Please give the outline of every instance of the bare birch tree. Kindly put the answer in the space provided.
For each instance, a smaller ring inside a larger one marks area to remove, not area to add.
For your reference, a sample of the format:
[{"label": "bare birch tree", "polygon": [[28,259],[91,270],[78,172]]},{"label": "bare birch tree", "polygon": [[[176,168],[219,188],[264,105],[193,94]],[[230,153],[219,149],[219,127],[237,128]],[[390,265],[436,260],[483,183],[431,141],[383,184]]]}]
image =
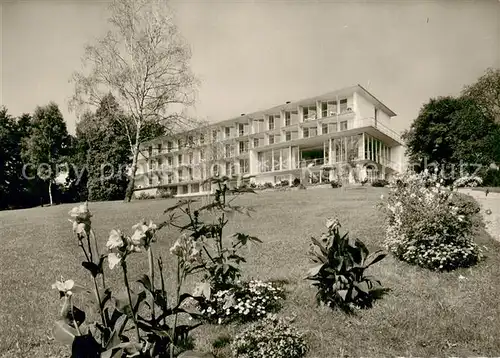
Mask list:
[{"label": "bare birch tree", "polygon": [[189,47],[181,36],[173,20],[172,12],[165,0],[113,0],[110,6],[111,15],[109,19],[112,29],[96,43],[86,46],[83,59],[84,71],[74,73],[72,80],[76,89],[70,100],[70,108],[79,112],[89,106],[97,107],[105,95],[111,93],[130,120],[122,120],[121,124],[128,138],[132,159],[129,184],[126,195],[126,201],[131,200],[135,182],[140,146],[144,129],[151,124],[162,123],[168,132],[173,132],[190,121],[183,115],[185,107],[194,104],[194,92],[197,82],[189,67],[191,55]]}]

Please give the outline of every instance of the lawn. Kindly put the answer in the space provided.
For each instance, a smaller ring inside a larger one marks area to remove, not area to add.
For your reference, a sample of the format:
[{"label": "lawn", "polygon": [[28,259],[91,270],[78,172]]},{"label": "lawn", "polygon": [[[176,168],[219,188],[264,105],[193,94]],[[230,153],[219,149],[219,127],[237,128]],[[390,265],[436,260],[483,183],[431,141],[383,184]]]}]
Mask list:
[{"label": "lawn", "polygon": [[[435,273],[407,265],[388,257],[369,270],[392,290],[372,308],[351,316],[317,307],[314,299],[315,291],[303,278],[311,265],[308,259],[309,238],[323,233],[325,217],[337,215],[350,234],[362,239],[372,250],[380,249],[384,235],[381,217],[374,206],[385,189],[369,188],[365,190],[316,189],[248,194],[237,200],[256,209],[251,218],[237,215],[228,228],[228,234],[238,230],[258,236],[264,244],[250,246],[246,253],[248,262],[243,269],[247,278],[287,280],[287,299],[282,311],[283,315],[296,316],[295,325],[306,332],[311,351],[307,357],[438,356],[498,356],[500,352],[500,322],[495,319],[500,316],[500,244],[494,241],[482,230],[477,237],[477,242],[484,246],[487,259],[475,268],[448,273]],[[62,205],[52,207],[0,212],[1,245],[0,256],[0,284],[2,288],[0,299],[0,357],[68,357],[69,348],[51,340],[52,324],[60,307],[57,292],[50,285],[62,275],[88,285],[87,277],[83,269],[79,267],[82,257],[72,233],[67,213],[73,205]],[[163,210],[176,200],[133,201],[132,203],[90,203],[90,209],[94,214],[93,225],[103,245],[111,228],[121,228],[126,231],[141,218],[161,220]],[[218,335],[226,333],[234,334],[239,328],[234,326],[228,327],[207,326],[196,330],[196,341],[199,349],[211,349],[211,343]],[[159,236],[159,249],[167,264],[173,267],[169,249],[177,235],[172,231],[164,231]],[[145,272],[148,263],[144,256],[136,255],[130,269],[133,276]],[[120,279],[119,272],[106,273],[108,282],[116,282]]]}]

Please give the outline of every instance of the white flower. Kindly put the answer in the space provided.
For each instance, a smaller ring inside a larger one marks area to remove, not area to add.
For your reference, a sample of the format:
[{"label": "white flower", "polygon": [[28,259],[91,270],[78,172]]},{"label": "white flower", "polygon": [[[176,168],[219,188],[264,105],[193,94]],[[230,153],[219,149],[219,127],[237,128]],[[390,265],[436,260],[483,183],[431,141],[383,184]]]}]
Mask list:
[{"label": "white flower", "polygon": [[173,255],[180,257],[182,256],[184,251],[183,248],[182,241],[185,240],[184,237],[186,235],[180,235],[182,236],[178,238],[174,244],[170,249],[170,253]]},{"label": "white flower", "polygon": [[86,226],[87,227],[85,223],[79,223],[76,221],[68,220],[73,223],[73,229],[74,233],[80,235],[85,233]]},{"label": "white flower", "polygon": [[85,202],[85,203],[77,207],[72,208],[69,212],[69,215],[74,218],[79,223],[84,222],[88,222],[92,216],[88,208],[88,202]]},{"label": "white flower", "polygon": [[121,255],[118,253],[112,253],[108,254],[108,260],[109,268],[112,270],[121,260]]},{"label": "white flower", "polygon": [[150,221],[149,226],[143,221],[133,226],[134,233],[130,239],[133,244],[137,246],[143,246],[147,244],[148,240],[152,237],[154,233],[157,229],[157,225]]},{"label": "white flower", "polygon": [[332,230],[340,226],[340,223],[338,219],[336,218],[328,218],[326,221],[326,226],[327,228]]},{"label": "white flower", "polygon": [[74,280],[69,279],[71,280],[61,281],[57,281],[53,284],[52,285],[52,289],[56,289],[60,292],[65,294],[67,296],[71,296],[74,292],[78,292],[84,290],[84,288],[75,284]]},{"label": "white flower", "polygon": [[111,230],[110,235],[106,244],[106,247],[110,250],[111,250],[115,248],[120,248],[124,246],[123,236],[120,230],[116,230],[115,229]]}]

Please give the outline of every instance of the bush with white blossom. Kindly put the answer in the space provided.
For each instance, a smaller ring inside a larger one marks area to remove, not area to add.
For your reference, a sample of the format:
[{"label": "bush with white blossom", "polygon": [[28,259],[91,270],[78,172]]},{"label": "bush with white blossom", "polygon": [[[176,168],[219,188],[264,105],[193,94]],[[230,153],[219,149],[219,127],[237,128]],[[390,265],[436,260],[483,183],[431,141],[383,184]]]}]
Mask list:
[{"label": "bush with white blossom", "polygon": [[393,179],[388,197],[380,203],[380,207],[385,214],[386,231],[385,246],[390,251],[398,258],[409,263],[436,270],[450,270],[460,267],[466,267],[477,263],[482,256],[481,251],[473,239],[473,235],[480,222],[479,215],[480,208],[476,201],[463,194],[452,191],[442,185],[443,181],[437,174],[426,171],[419,174],[405,173]]},{"label": "bush with white blossom", "polygon": [[481,178],[477,176],[470,175],[466,175],[456,179],[453,183],[453,187],[457,188],[466,187],[475,187],[480,186],[483,182],[482,178]]},{"label": "bush with white blossom", "polygon": [[288,319],[279,318],[275,315],[269,315],[263,320],[253,323],[243,331],[237,335],[231,345],[231,349],[234,357],[239,358],[300,358],[305,356],[308,350],[307,344],[304,338],[304,334],[291,325],[292,320]]},{"label": "bush with white blossom", "polygon": [[281,302],[285,297],[285,292],[283,288],[272,282],[266,282],[255,280],[245,282],[238,282],[232,287],[226,290],[221,290],[213,294],[211,298],[200,302],[201,313],[205,316],[207,321],[219,324],[226,324],[232,322],[246,322],[255,320],[263,317],[272,312],[276,312],[281,306]]}]

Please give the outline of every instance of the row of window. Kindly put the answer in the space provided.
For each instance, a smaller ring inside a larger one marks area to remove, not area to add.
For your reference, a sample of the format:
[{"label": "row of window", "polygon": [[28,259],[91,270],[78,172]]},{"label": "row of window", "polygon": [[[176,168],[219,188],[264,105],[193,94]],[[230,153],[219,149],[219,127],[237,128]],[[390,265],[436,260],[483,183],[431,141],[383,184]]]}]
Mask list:
[{"label": "row of window", "polygon": [[[158,184],[171,184],[184,182],[186,181],[203,180],[203,171],[199,168],[193,168],[189,167],[184,170],[179,168],[176,173],[178,175],[174,179],[174,172],[167,172],[165,177],[160,174],[157,174]],[[223,174],[229,176],[240,174],[248,174],[250,171],[250,165],[248,159],[242,159],[237,162],[239,163],[229,162],[225,163],[225,172],[223,173],[219,170],[219,165],[214,165],[211,169],[211,175],[218,175]],[[148,179],[149,185],[153,185],[153,176],[149,174]]]},{"label": "row of window", "polygon": [[[194,135],[187,135],[174,141],[167,141],[165,148],[161,142],[155,147],[149,145],[148,150],[149,158],[153,155],[181,149],[205,144],[205,133],[200,133],[195,141]],[[320,102],[321,114],[321,118],[328,117],[339,113],[343,113],[348,110],[347,103],[347,99],[340,99],[339,104],[335,101]],[[238,136],[242,136],[250,134],[250,124],[237,123],[236,127],[224,127],[224,139],[226,139]],[[318,119],[316,105],[307,106],[301,107],[301,113],[302,117],[305,121],[309,120]],[[283,121],[282,125],[286,127],[298,123],[298,111],[284,111]],[[267,116],[267,130],[273,130],[278,128],[277,124],[282,120],[281,114],[272,114]],[[222,139],[219,134],[221,130],[212,129],[212,140],[215,142]],[[256,128],[254,125],[254,132],[261,132],[265,129],[259,123],[263,122],[256,122]],[[174,147],[174,142],[178,145]]]},{"label": "row of window", "polygon": [[[184,155],[180,154],[178,156],[177,165],[187,164],[192,165],[194,161],[194,156],[192,152]],[[337,123],[325,124],[322,125],[321,134],[333,133],[338,131]],[[235,156],[235,148],[233,144],[226,144],[224,147],[224,157],[229,158]],[[314,137],[318,135],[316,128],[308,128],[306,127],[302,129],[303,138],[307,138]],[[243,154],[249,152],[249,141],[240,141],[238,144],[239,154]],[[162,166],[163,162],[162,158],[158,158],[156,162],[152,160],[150,162],[150,169],[153,170]],[[287,131],[285,134],[285,141],[290,141],[298,138],[296,132]],[[269,135],[269,139],[268,141],[270,145],[280,142],[280,135]],[[340,131],[348,130],[347,121],[339,122]],[[201,161],[205,160],[205,149],[200,149],[199,154],[199,160]],[[261,139],[257,138],[254,138],[253,143],[255,148],[261,146]],[[167,157],[167,166],[171,167],[174,165],[173,161],[173,157]],[[182,161],[184,160],[187,155],[187,162]]]},{"label": "row of window", "polygon": [[[321,134],[334,133],[338,131],[344,131],[348,129],[348,121],[343,121],[339,123],[339,128],[336,123],[332,123],[328,124],[324,123],[321,128]],[[309,138],[317,136],[318,132],[316,127],[312,127],[310,128],[306,127],[302,129],[302,138]],[[298,139],[298,135],[294,132],[290,131],[285,131],[285,141],[289,141],[293,140]],[[268,138],[269,138],[269,145],[280,142],[280,135],[274,135],[270,134]],[[254,147],[258,147],[260,143],[259,139],[255,138],[254,141]]]},{"label": "row of window", "polygon": [[261,173],[283,170],[292,169],[297,169],[299,161],[299,152],[298,147],[293,147],[289,148],[275,149],[263,152],[258,153],[258,171]]}]

